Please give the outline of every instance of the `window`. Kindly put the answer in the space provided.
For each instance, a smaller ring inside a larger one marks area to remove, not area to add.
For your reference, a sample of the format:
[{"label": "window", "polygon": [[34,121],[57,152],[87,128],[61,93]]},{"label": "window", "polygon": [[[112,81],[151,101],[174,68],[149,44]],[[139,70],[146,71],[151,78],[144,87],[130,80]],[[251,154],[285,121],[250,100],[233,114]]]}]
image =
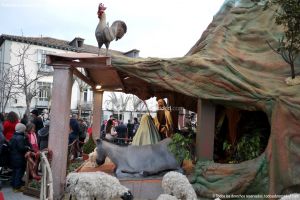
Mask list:
[{"label": "window", "polygon": [[37,53],[38,58],[37,61],[40,73],[41,72],[51,72],[53,71],[53,67],[46,64],[46,54],[53,53],[55,52],[53,52],[39,49]]},{"label": "window", "polygon": [[83,92],[83,96],[84,94],[83,98],[84,102],[87,102],[88,96],[88,89],[85,89]]},{"label": "window", "polygon": [[49,99],[51,95],[51,83],[47,82],[38,82],[39,93],[38,98],[39,101],[49,101]]},{"label": "window", "polygon": [[116,114],[113,114],[113,117],[118,120],[123,120],[124,117],[123,114],[118,114],[120,115]]}]

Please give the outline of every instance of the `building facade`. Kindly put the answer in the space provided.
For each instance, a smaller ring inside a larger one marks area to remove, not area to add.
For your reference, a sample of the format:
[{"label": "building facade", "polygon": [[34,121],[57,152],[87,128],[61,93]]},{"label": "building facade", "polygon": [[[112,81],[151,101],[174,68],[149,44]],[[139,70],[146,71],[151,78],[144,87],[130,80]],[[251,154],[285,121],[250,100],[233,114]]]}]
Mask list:
[{"label": "building facade", "polygon": [[[1,104],[5,104],[7,98],[5,109],[0,108],[0,112],[5,112],[14,111],[21,116],[26,112],[26,102],[29,95],[33,96],[30,102],[29,109],[37,109],[41,112],[46,109],[47,110],[51,109],[51,94],[53,79],[53,67],[46,64],[46,54],[57,53],[82,52],[98,54],[98,47],[84,44],[84,39],[80,38],[74,38],[71,42],[48,37],[27,37],[7,35],[0,35],[0,77],[1,81],[0,88],[0,98]],[[72,89],[71,112],[78,113],[79,107],[84,117],[88,118],[92,109],[92,105],[93,93],[87,85],[83,85],[81,81],[74,78],[74,81]],[[135,49],[124,53],[116,51],[110,51],[116,54],[124,55],[132,57],[138,57],[139,51]],[[27,85],[27,89],[30,93],[24,93],[24,85]],[[10,84],[14,87],[9,88]]]}]

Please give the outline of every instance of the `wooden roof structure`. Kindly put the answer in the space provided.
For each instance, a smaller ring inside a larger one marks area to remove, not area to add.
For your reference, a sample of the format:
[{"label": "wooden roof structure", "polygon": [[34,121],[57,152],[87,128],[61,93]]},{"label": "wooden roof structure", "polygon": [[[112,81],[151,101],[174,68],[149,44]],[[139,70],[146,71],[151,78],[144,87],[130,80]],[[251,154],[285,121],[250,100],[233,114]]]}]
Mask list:
[{"label": "wooden roof structure", "polygon": [[[141,79],[136,76],[130,75],[123,71],[117,69],[111,65],[111,57],[105,56],[88,53],[65,53],[63,54],[47,54],[47,65],[58,67],[70,66],[73,73],[79,78],[91,86],[93,90],[98,91],[110,91],[130,93],[136,95],[143,100],[148,99],[154,96],[162,96],[173,91],[171,91],[163,88],[158,85],[152,84]],[[84,73],[81,72],[78,68],[84,68]]]}]

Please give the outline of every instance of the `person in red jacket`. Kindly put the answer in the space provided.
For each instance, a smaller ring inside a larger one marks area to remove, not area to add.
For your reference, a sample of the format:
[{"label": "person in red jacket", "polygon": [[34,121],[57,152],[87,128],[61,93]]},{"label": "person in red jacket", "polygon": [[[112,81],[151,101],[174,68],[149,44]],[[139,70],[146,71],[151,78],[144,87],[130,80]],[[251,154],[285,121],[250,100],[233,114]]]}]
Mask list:
[{"label": "person in red jacket", "polygon": [[15,127],[18,122],[19,122],[19,118],[17,114],[18,113],[16,113],[12,111],[11,112],[10,111],[6,117],[6,120],[4,121],[3,128],[4,128],[3,133],[6,139],[9,141],[12,137],[15,131]]}]

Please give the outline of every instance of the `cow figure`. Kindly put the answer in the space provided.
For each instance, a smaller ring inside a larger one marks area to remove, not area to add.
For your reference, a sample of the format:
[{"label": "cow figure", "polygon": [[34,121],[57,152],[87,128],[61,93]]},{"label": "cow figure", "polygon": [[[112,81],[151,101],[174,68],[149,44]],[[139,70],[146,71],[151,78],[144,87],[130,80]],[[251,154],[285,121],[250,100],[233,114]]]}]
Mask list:
[{"label": "cow figure", "polygon": [[171,138],[166,138],[158,143],[154,144],[139,146],[132,145],[128,146],[119,146],[106,141],[98,139],[97,142],[97,156],[96,161],[98,165],[104,164],[106,157],[109,157],[116,166],[115,173],[118,178],[125,177],[142,177],[160,174],[162,172],[174,170],[182,172],[180,165],[175,158],[168,148],[168,144],[171,142]]}]

